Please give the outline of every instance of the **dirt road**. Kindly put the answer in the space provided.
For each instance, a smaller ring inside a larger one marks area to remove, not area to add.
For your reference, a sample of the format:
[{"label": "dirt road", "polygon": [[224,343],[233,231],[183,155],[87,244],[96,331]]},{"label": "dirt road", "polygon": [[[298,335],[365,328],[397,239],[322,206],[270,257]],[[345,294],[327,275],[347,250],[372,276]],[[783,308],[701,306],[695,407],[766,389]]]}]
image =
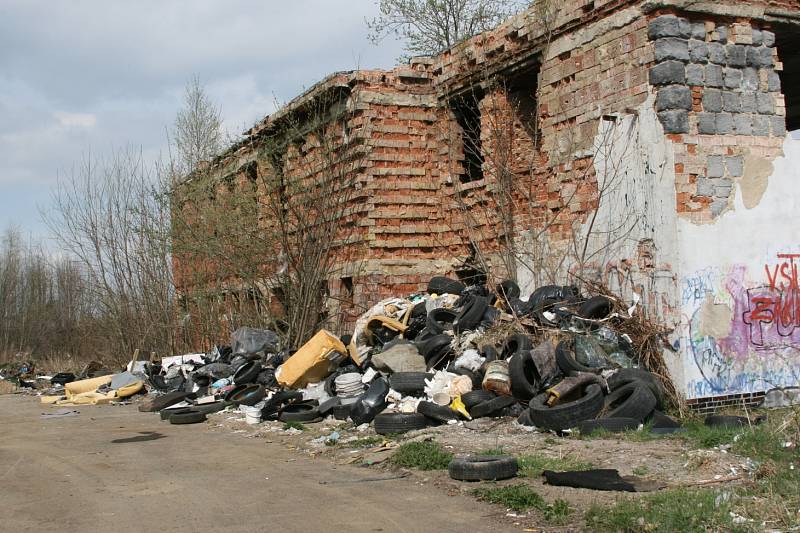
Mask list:
[{"label": "dirt road", "polygon": [[0,531],[189,531],[216,530],[229,532],[280,531],[314,532],[357,531],[416,532],[513,531],[492,517],[498,509],[403,479],[374,481],[388,473],[356,467],[335,465],[324,459],[316,460],[293,453],[282,446],[221,431],[212,431],[204,424],[176,426],[161,422],[157,415],[140,413],[132,406],[79,407],[80,416],[44,419],[39,415],[58,409],[40,405],[37,398],[8,395],[0,397]]}]

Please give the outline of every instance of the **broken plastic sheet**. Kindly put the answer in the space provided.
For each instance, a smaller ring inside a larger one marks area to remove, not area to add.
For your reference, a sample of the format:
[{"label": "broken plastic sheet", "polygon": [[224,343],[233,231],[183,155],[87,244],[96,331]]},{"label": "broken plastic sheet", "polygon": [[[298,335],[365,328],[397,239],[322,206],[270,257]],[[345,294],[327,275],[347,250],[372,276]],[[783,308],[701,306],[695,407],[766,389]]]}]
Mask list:
[{"label": "broken plastic sheet", "polygon": [[164,371],[174,365],[183,365],[189,363],[200,364],[204,364],[205,353],[196,353],[194,354],[188,354],[165,357],[161,359],[161,366]]},{"label": "broken plastic sheet", "polygon": [[350,345],[348,347],[352,359],[359,365],[362,359],[370,350],[366,343],[366,329],[368,324],[373,317],[380,316],[384,316],[401,321],[410,307],[414,305],[411,301],[406,299],[393,297],[380,301],[360,316],[356,321]]},{"label": "broken plastic sheet", "polygon": [[278,351],[280,339],[276,333],[272,331],[247,327],[241,327],[234,332],[231,337],[231,344],[234,355],[240,355],[262,353],[274,353]]}]

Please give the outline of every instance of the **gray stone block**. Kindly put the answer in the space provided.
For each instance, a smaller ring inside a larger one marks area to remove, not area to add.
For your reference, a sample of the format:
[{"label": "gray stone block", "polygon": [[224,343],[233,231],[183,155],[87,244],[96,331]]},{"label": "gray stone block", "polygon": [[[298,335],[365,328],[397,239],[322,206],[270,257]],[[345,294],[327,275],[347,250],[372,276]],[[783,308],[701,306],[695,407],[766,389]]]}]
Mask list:
[{"label": "gray stone block", "polygon": [[727,113],[720,113],[716,115],[716,129],[718,134],[729,134],[733,132],[733,118],[731,114]]},{"label": "gray stone block", "polygon": [[770,136],[770,126],[769,117],[765,116],[757,115],[753,115],[753,135],[758,136]]},{"label": "gray stone block", "polygon": [[676,60],[688,62],[689,60],[688,40],[672,37],[658,39],[655,43],[655,55],[656,61]]},{"label": "gray stone block", "polygon": [[727,112],[740,113],[742,109],[741,98],[738,93],[727,91],[722,92],[723,110]]},{"label": "gray stone block", "polygon": [[724,160],[723,156],[708,156],[707,161],[707,174],[709,178],[720,178],[724,176],[725,169],[724,168]]},{"label": "gray stone block", "polygon": [[781,92],[781,82],[780,77],[778,73],[774,71],[769,71],[767,76],[768,90],[771,92]]},{"label": "gray stone block", "polygon": [[671,110],[667,111],[658,112],[658,116],[664,128],[665,133],[679,134],[680,133],[688,133],[689,129],[688,112],[685,110]]},{"label": "gray stone block", "polygon": [[762,46],[760,47],[751,46],[747,48],[747,52],[746,61],[748,66],[759,68],[770,68],[774,66],[773,55],[773,49]]},{"label": "gray stone block", "polygon": [[727,51],[725,46],[719,43],[712,42],[707,44],[708,60],[713,63],[720,65],[725,65],[727,61]]},{"label": "gray stone block", "polygon": [[726,156],[725,159],[725,163],[729,174],[733,177],[740,177],[743,175],[744,165],[744,161],[742,156]]},{"label": "gray stone block", "polygon": [[723,198],[727,199],[730,195],[733,185],[733,180],[729,178],[723,178],[714,181],[714,196],[719,198]]},{"label": "gray stone block", "polygon": [[770,115],[775,113],[775,100],[774,96],[770,93],[756,93],[756,97],[757,107],[758,113],[763,114]]},{"label": "gray stone block", "polygon": [[686,67],[686,83],[691,86],[697,86],[702,87],[705,83],[705,69],[704,65],[700,64],[688,64]]},{"label": "gray stone block", "polygon": [[725,68],[724,71],[724,84],[726,88],[731,89],[737,89],[741,88],[742,84],[743,74],[741,70],[733,68]]},{"label": "gray stone block", "polygon": [[723,86],[724,84],[723,68],[718,65],[714,65],[708,64],[705,69],[705,83],[706,87],[714,87],[719,88]]},{"label": "gray stone block", "polygon": [[743,74],[742,89],[750,91],[755,91],[759,89],[760,81],[758,71],[751,67],[743,69]]},{"label": "gray stone block", "polygon": [[774,32],[764,30],[762,33],[762,38],[764,46],[771,47],[775,46],[776,38]]},{"label": "gray stone block", "polygon": [[648,30],[649,39],[653,40],[668,37],[674,37],[689,38],[691,34],[691,27],[686,19],[680,19],[673,15],[663,15],[654,19],[649,23]]},{"label": "gray stone block", "polygon": [[691,24],[691,38],[703,41],[705,41],[707,34],[706,28],[704,22],[695,22]]},{"label": "gray stone block", "polygon": [[721,91],[717,89],[705,89],[703,97],[703,108],[705,112],[717,113],[722,111],[723,102],[722,101]]},{"label": "gray stone block", "polygon": [[685,66],[681,61],[665,61],[656,65],[650,69],[649,76],[651,85],[661,85],[684,84],[686,80],[685,73]]},{"label": "gray stone block", "polygon": [[707,135],[712,135],[717,133],[716,128],[716,115],[713,113],[702,112],[697,114],[698,126],[698,134]]},{"label": "gray stone block", "polygon": [[773,116],[768,118],[770,118],[772,132],[772,136],[785,137],[786,133],[786,126],[785,117],[781,116]]},{"label": "gray stone block", "polygon": [[715,198],[711,205],[711,211],[713,216],[718,216],[727,208],[728,204],[728,199],[719,198]]},{"label": "gray stone block", "polygon": [[715,191],[715,181],[705,177],[698,176],[696,183],[696,196],[705,196],[709,197],[714,195]]},{"label": "gray stone block", "polygon": [[692,96],[691,91],[688,87],[681,85],[673,85],[671,86],[661,87],[658,91],[656,99],[656,110],[661,111],[677,109],[684,109],[688,111],[692,110]]},{"label": "gray stone block", "polygon": [[689,57],[692,62],[697,63],[703,63],[707,62],[708,58],[708,45],[704,41],[694,40],[695,39],[688,41],[688,45]]},{"label": "gray stone block", "polygon": [[732,44],[728,44],[726,48],[727,56],[727,65],[733,67],[741,68],[746,66],[746,47],[742,45]]},{"label": "gray stone block", "polygon": [[763,34],[761,30],[754,28],[752,30],[752,44],[757,46],[763,44]]},{"label": "gray stone block", "polygon": [[756,93],[752,91],[749,91],[741,93],[741,111],[745,113],[754,113],[757,111],[756,98]]},{"label": "gray stone block", "polygon": [[747,114],[736,114],[733,116],[734,120],[734,127],[736,135],[744,135],[748,136],[752,135],[752,120],[751,115]]},{"label": "gray stone block", "polygon": [[728,28],[725,26],[719,26],[716,28],[717,36],[717,40],[723,44],[727,43],[728,37],[729,31],[728,33]]}]

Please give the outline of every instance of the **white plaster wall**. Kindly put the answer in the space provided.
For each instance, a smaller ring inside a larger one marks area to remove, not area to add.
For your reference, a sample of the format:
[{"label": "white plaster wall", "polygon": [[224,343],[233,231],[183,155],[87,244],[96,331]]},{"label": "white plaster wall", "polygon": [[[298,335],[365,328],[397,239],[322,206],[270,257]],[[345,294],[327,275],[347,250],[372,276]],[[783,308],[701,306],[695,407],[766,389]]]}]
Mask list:
[{"label": "white plaster wall", "polygon": [[[787,135],[783,146],[784,156],[774,160],[765,191],[759,202],[750,209],[745,207],[741,185],[735,187],[732,207],[710,224],[697,224],[681,219],[677,224],[679,244],[681,284],[681,334],[680,345],[685,375],[684,384],[689,398],[763,391],[779,386],[798,385],[800,374],[800,293],[792,279],[796,280],[800,259],[778,256],[800,253],[800,192],[800,142]],[[785,307],[781,325],[777,325],[776,306],[765,303],[776,300],[790,304]],[[774,289],[770,288],[770,278],[777,278]],[[745,165],[745,180],[749,168]]]}]

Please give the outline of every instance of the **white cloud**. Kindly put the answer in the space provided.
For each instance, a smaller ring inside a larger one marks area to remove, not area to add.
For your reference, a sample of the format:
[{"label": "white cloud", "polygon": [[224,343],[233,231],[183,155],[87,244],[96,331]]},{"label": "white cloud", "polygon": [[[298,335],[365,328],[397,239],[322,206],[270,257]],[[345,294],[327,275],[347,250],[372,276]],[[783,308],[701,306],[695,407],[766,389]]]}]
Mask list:
[{"label": "white cloud", "polygon": [[88,113],[74,113],[59,111],[55,111],[53,115],[60,125],[66,127],[93,128],[97,122],[97,118],[94,114]]}]

